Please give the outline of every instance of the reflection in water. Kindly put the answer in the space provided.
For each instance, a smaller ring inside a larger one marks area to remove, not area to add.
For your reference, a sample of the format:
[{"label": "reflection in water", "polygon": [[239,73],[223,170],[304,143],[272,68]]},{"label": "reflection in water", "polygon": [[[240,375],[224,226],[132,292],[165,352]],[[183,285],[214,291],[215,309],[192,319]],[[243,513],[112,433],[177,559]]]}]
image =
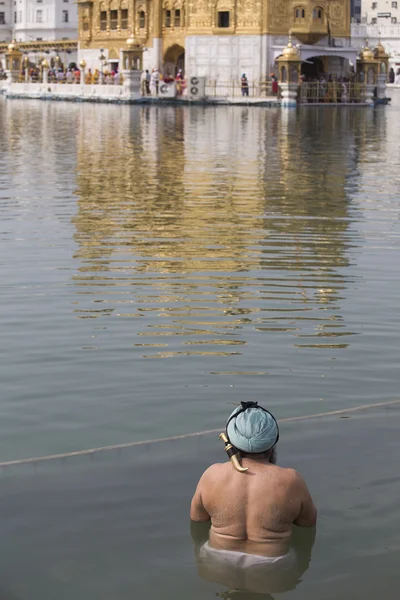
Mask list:
[{"label": "reflection in water", "polygon": [[195,555],[198,573],[205,580],[222,585],[228,589],[217,594],[222,598],[234,600],[265,600],[271,599],[271,594],[281,593],[293,590],[301,582],[301,578],[310,566],[312,550],[315,540],[316,528],[293,528],[290,550],[286,557],[281,557],[277,560],[253,555],[248,555],[238,552],[227,552],[220,550],[214,550],[208,547],[208,539],[209,523],[197,523],[191,522],[191,532],[195,550]]},{"label": "reflection in water", "polygon": [[[349,225],[353,217],[347,194],[354,178],[357,143],[349,117],[321,114],[318,126],[324,134],[315,138],[315,129],[307,125],[311,112],[281,114],[272,110],[262,114],[248,108],[235,109],[235,119],[229,109],[144,108],[139,111],[121,111],[118,120],[102,120],[103,107],[96,107],[87,126],[82,121],[78,139],[78,210],[74,220],[80,268],[74,279],[83,297],[75,311],[77,318],[118,317],[125,320],[139,319],[137,335],[143,338],[144,358],[165,358],[201,355],[232,356],[245,354],[249,330],[264,335],[290,335],[296,348],[347,348],[352,332],[345,327],[340,306],[353,277],[344,270],[349,266],[348,249],[358,242],[353,234],[350,240]],[[360,121],[368,117],[361,111],[350,118]],[[155,351],[159,339],[165,349]],[[223,345],[224,352],[213,348]]]},{"label": "reflection in water", "polygon": [[6,295],[0,320],[4,354],[2,379],[4,393],[1,443],[2,457],[12,459],[214,428],[230,402],[239,402],[247,393],[285,417],[394,398],[399,386],[391,365],[397,363],[396,327],[398,287],[393,276],[398,248],[398,168],[397,137],[389,123],[397,117],[394,107],[374,111],[322,109],[282,112],[241,107],[138,107],[0,100],[0,197],[5,216],[0,238],[4,251],[2,288]]}]

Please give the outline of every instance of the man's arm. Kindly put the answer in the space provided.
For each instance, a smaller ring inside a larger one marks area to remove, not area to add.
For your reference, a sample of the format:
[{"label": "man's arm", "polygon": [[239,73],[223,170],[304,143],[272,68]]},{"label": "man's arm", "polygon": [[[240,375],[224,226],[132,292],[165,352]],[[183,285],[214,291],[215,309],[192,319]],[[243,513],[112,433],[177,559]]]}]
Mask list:
[{"label": "man's arm", "polygon": [[297,493],[301,503],[300,513],[294,522],[295,525],[302,527],[312,527],[316,525],[317,521],[317,511],[308,488],[302,476],[295,471]]},{"label": "man's arm", "polygon": [[190,520],[197,522],[205,522],[210,520],[210,516],[206,510],[203,503],[202,498],[202,487],[203,483],[204,475],[203,475],[198,484],[194,495],[191,503],[190,516]]}]

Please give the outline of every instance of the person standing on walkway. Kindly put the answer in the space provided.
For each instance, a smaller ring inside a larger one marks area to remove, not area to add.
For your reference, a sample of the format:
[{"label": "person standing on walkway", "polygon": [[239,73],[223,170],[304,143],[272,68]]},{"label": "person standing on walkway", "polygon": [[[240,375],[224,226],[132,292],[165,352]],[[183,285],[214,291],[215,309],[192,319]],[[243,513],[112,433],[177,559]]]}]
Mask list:
[{"label": "person standing on walkway", "polygon": [[140,82],[141,92],[142,96],[146,96],[146,71],[143,71],[141,74]]},{"label": "person standing on walkway", "polygon": [[151,77],[149,72],[147,69],[145,72],[145,79],[146,95],[150,95],[150,81]]},{"label": "person standing on walkway", "polygon": [[278,82],[277,78],[273,72],[271,75],[271,79],[272,85],[271,83],[272,91],[272,95],[274,96],[278,96]]},{"label": "person standing on walkway", "polygon": [[241,86],[242,96],[249,96],[249,85],[248,80],[245,73],[243,73],[241,79]]},{"label": "person standing on walkway", "polygon": [[150,87],[151,95],[155,96],[159,96],[158,95],[159,73],[157,69],[152,69],[152,71],[150,81]]}]

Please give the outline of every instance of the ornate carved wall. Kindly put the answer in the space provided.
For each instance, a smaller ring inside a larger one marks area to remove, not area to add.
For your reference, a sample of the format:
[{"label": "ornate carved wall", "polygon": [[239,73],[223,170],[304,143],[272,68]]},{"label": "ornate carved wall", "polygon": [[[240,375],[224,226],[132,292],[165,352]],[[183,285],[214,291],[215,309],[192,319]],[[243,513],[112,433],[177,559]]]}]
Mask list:
[{"label": "ornate carved wall", "polygon": [[152,47],[154,38],[162,39],[163,52],[173,45],[185,46],[185,37],[195,35],[225,35],[259,35],[264,34],[287,35],[290,29],[294,35],[304,43],[313,43],[322,37],[350,37],[350,0],[78,0],[79,20],[79,39],[82,48],[121,48],[128,37],[132,34],[146,46]]}]

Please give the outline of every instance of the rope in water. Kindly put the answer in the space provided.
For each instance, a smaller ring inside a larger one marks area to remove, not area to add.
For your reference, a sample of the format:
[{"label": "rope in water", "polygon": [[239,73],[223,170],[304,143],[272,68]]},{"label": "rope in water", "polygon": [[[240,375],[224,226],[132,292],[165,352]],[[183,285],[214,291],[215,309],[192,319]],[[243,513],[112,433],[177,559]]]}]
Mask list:
[{"label": "rope in water", "polygon": [[[221,428],[213,429],[161,438],[126,443],[64,453],[37,457],[0,462],[0,468],[19,465],[38,463],[94,454],[109,451],[119,450],[141,446],[185,439],[219,433]],[[278,423],[299,421],[317,418],[327,417],[366,410],[369,409],[382,407],[400,404],[400,399],[397,400],[359,406],[332,411],[301,416],[280,419]]]}]

